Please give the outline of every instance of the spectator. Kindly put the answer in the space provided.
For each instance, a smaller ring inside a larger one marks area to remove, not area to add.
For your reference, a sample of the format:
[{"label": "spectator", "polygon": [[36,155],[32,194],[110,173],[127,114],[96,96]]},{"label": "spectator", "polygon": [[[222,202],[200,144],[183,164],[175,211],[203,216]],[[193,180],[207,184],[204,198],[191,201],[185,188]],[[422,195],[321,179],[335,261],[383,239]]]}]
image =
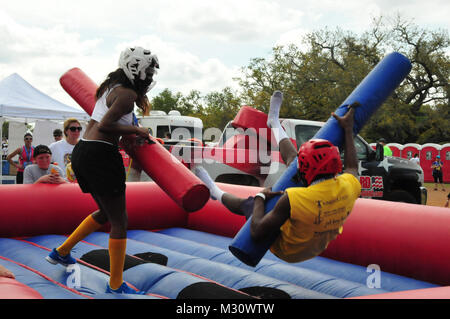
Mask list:
[{"label": "spectator", "polygon": [[5,277],[15,279],[15,277],[13,273],[9,270],[3,266],[1,264],[0,267],[0,277]]},{"label": "spectator", "polygon": [[8,143],[7,139],[3,138],[2,141],[2,160],[6,160],[6,158],[8,154]]},{"label": "spectator", "polygon": [[77,119],[73,118],[70,118],[65,121],[63,126],[64,130],[65,139],[61,139],[60,141],[52,143],[49,147],[53,155],[53,160],[59,165],[63,172],[62,176],[66,179],[66,166],[70,161],[69,157],[71,156],[74,146],[79,142],[80,134],[82,129],[81,125]]},{"label": "spectator", "polygon": [[171,139],[171,133],[170,132],[166,132],[164,135],[164,139],[168,139],[167,140]]},{"label": "spectator", "polygon": [[62,140],[63,136],[62,137],[63,133],[61,129],[55,129],[53,132],[53,136],[55,140],[55,142],[57,142],[61,140]]},{"label": "spectator", "polygon": [[[32,145],[33,137],[31,133],[26,133],[24,136],[24,146],[18,148],[10,154],[6,158],[9,163],[17,168],[16,180],[16,184],[23,184],[23,174],[25,167],[33,163],[33,156],[34,148]],[[17,165],[12,159],[17,155],[19,155],[19,162]]]},{"label": "spectator", "polygon": [[24,184],[36,184],[41,183],[60,184],[68,182],[62,177],[62,170],[58,166],[51,164],[51,152],[49,148],[45,145],[37,145],[34,150],[34,157],[36,164],[33,164],[26,167],[24,171]]},{"label": "spectator", "polygon": [[416,153],[413,158],[412,158],[409,160],[415,163],[420,166],[420,159],[418,154]]},{"label": "spectator", "polygon": [[378,143],[380,143],[383,147],[384,152],[384,156],[392,156],[392,151],[389,147],[389,146],[386,145],[386,140],[384,138],[380,138],[378,141]]},{"label": "spectator", "polygon": [[440,159],[440,155],[437,155],[435,160],[432,164],[431,168],[433,169],[432,173],[433,179],[434,177],[435,186],[434,190],[438,190],[438,184],[439,182],[442,187],[442,190],[445,191],[445,187],[443,185],[443,175],[442,171],[443,163]]}]

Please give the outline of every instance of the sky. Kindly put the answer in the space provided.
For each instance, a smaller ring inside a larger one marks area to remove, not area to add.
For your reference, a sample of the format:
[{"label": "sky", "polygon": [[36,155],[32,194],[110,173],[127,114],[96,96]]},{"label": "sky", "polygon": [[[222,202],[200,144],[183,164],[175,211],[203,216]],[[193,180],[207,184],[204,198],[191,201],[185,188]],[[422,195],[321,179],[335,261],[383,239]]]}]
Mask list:
[{"label": "sky", "polygon": [[16,72],[35,87],[53,98],[71,106],[78,107],[76,102],[60,87],[59,78],[68,70],[77,66],[99,85],[104,80],[107,74],[117,68],[120,53],[125,47],[142,46],[158,56],[161,68],[155,78],[157,83],[154,89],[148,94],[150,98],[165,89],[186,94],[193,90],[206,94],[212,91],[220,91],[227,86],[237,89],[237,84],[233,77],[239,77],[241,68],[247,66],[254,57],[267,58],[275,45],[301,44],[302,36],[314,30],[339,28],[357,33],[361,33],[369,28],[374,17],[400,15],[411,20],[421,28],[449,30],[450,1],[446,0],[319,0],[242,0],[218,1],[196,0],[128,0],[124,1],[86,0],[69,1],[53,0],[16,1],[0,0],[0,80]]}]

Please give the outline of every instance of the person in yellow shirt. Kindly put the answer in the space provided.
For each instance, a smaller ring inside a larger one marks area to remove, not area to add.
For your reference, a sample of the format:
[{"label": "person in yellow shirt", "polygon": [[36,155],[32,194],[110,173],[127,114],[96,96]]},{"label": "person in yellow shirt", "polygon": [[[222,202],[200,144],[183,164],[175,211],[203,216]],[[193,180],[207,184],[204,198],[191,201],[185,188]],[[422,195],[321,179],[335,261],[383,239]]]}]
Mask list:
[{"label": "person in yellow shirt", "polygon": [[[208,174],[201,166],[196,166],[193,171],[209,187],[212,199],[217,199],[233,213],[244,216],[248,219],[252,215],[252,221],[250,229],[252,239],[257,242],[263,240],[276,231],[280,233],[270,249],[277,257],[288,262],[300,262],[315,257],[325,250],[330,241],[334,240],[342,231],[344,222],[351,212],[355,202],[361,191],[358,175],[358,165],[353,138],[354,107],[350,107],[348,112],[342,117],[332,114],[344,130],[345,134],[344,153],[345,169],[343,174],[338,175],[342,169],[342,164],[338,148],[326,140],[313,139],[303,144],[299,149],[298,153],[279,123],[278,116],[282,100],[282,93],[277,91],[271,98],[268,125],[273,131],[280,148],[280,152],[283,160],[288,167],[298,156],[298,177],[306,187],[297,187],[289,188],[284,192],[272,192],[271,188],[267,188],[253,197],[243,199],[222,191],[217,187]],[[265,214],[265,201],[277,195],[282,195],[272,210]]]}]

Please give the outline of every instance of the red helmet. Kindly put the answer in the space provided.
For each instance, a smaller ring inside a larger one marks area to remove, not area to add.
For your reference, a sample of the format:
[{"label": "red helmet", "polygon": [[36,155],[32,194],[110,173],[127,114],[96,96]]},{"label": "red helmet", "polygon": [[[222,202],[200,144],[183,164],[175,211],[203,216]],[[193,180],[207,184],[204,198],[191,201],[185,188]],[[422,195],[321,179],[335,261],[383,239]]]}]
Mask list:
[{"label": "red helmet", "polygon": [[302,144],[298,152],[298,167],[299,173],[303,176],[309,186],[317,175],[327,174],[331,174],[335,175],[342,170],[342,163],[338,148],[328,141],[323,139],[313,139],[303,144]]}]

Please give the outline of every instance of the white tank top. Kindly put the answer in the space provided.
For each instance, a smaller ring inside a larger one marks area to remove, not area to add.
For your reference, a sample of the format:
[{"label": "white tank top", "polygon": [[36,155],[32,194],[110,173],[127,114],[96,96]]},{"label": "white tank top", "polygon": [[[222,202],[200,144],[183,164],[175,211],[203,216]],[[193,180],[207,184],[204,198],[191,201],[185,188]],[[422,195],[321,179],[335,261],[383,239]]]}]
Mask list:
[{"label": "white tank top", "polygon": [[[100,122],[108,110],[109,109],[107,106],[106,99],[110,92],[115,88],[121,85],[119,83],[111,88],[106,90],[102,96],[98,99],[95,105],[94,109],[90,118],[98,122]],[[133,112],[129,112],[131,113],[126,114],[120,118],[117,122],[118,124],[125,125],[133,125]]]}]

